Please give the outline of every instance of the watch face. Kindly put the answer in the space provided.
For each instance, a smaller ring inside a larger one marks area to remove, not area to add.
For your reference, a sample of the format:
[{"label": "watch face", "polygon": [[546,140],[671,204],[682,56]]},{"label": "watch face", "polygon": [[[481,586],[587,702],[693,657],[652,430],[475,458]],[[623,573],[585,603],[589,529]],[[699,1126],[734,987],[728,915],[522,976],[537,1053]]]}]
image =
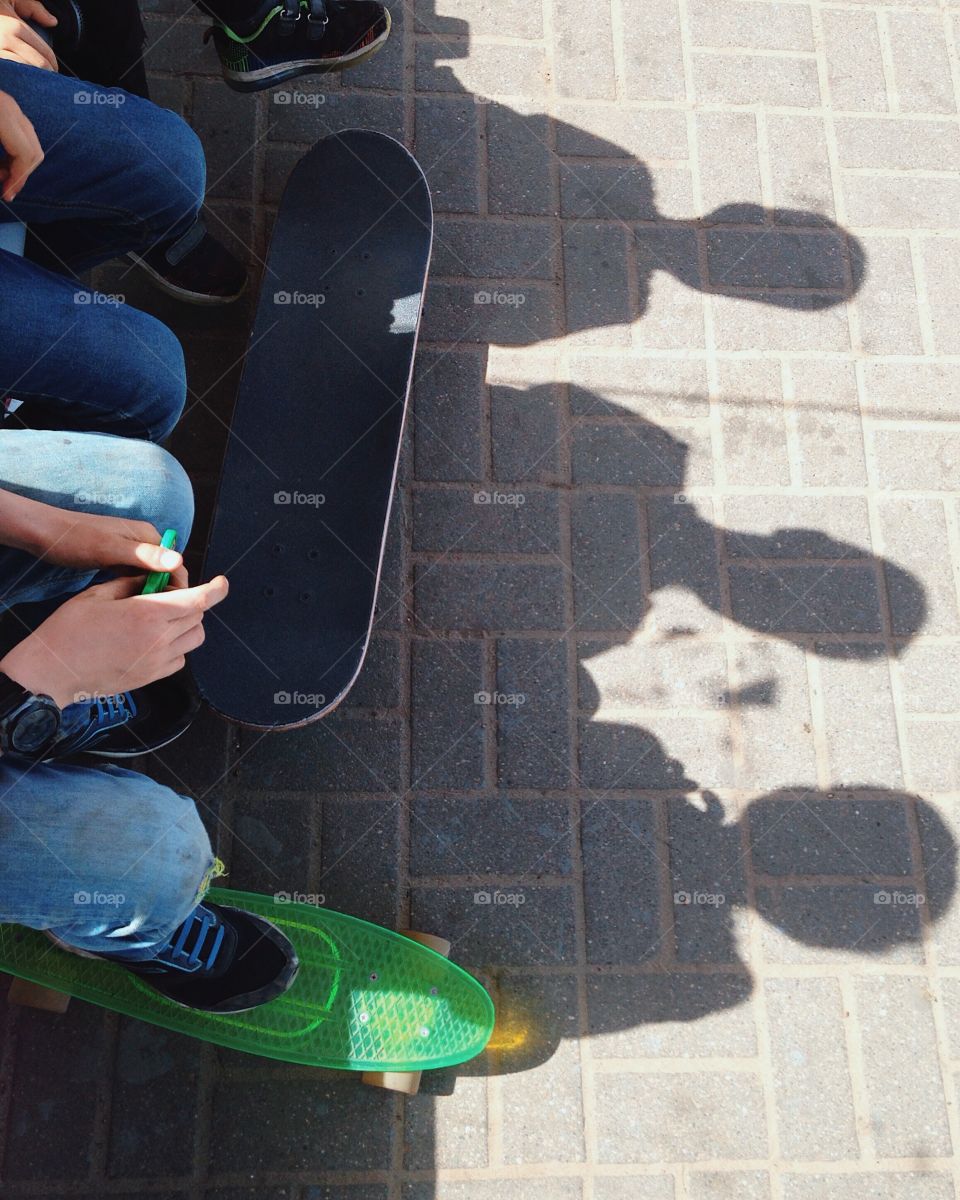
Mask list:
[{"label": "watch face", "polygon": [[51,704],[35,701],[16,718],[10,737],[11,748],[19,753],[32,754],[45,748],[56,736],[59,731],[60,719],[56,708]]}]

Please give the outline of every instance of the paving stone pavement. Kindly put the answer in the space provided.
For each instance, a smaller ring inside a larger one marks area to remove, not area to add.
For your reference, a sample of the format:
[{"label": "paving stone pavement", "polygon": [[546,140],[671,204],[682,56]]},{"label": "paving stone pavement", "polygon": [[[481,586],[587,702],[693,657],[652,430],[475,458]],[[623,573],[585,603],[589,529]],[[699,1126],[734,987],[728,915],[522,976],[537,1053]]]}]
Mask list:
[{"label": "paving stone pavement", "polygon": [[[258,267],[286,173],[325,131],[365,124],[404,139],[418,154],[435,192],[436,248],[408,443],[370,662],[346,706],[317,728],[270,738],[237,733],[208,716],[149,768],[197,797],[236,886],[321,892],[332,907],[449,935],[455,958],[490,981],[501,1017],[490,1053],[461,1070],[430,1077],[415,1100],[367,1091],[350,1079],[221,1052],[75,1003],[65,1017],[6,1010],[2,1059],[3,1195],[231,1200],[939,1200],[959,1195],[960,907],[955,893],[960,810],[960,5],[946,0],[396,0],[388,49],[359,70],[249,98],[222,87],[201,17],[182,0],[147,0],[154,96],[192,121],[209,154],[211,225]],[[185,311],[115,266],[99,282],[170,321],[187,347],[192,402],[174,442],[207,513],[251,310]]]}]

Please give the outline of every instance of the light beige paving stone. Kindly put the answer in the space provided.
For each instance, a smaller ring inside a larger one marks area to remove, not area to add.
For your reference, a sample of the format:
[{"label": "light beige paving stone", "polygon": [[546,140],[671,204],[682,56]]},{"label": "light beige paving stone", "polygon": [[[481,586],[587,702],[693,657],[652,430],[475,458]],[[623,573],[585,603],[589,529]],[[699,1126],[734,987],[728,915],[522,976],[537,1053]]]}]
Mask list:
[{"label": "light beige paving stone", "polygon": [[902,683],[904,707],[910,713],[943,713],[960,714],[960,644],[928,641],[921,638],[902,649],[899,656],[899,666]]},{"label": "light beige paving stone", "polygon": [[[549,1060],[534,1071],[520,1071],[504,1077],[501,1084],[504,1108],[508,1116],[503,1132],[504,1158],[507,1163],[578,1162],[584,1158],[581,1076],[578,1046],[574,1040],[563,1039]],[[565,987],[563,992],[568,1006],[572,998],[572,989]]]},{"label": "light beige paving stone", "polygon": [[782,1177],[783,1200],[921,1200],[954,1200],[955,1193],[951,1176],[943,1171],[890,1172],[878,1173],[866,1171],[862,1173],[845,1173],[841,1175],[803,1175],[787,1174]]},{"label": "light beige paving stone", "polygon": [[951,427],[933,426],[928,430],[905,429],[893,431],[882,426],[875,426],[871,434],[881,485],[892,491],[930,490],[934,491],[955,492],[960,485],[960,437]]},{"label": "light beige paving stone", "polygon": [[757,49],[811,51],[814,47],[810,11],[806,4],[773,4],[760,6],[735,0],[692,0],[688,12],[693,43],[699,46],[732,47]]},{"label": "light beige paving stone", "polygon": [[794,422],[798,446],[800,480],[806,486],[858,486],[866,483],[866,470],[856,374],[852,364],[847,362],[826,362],[809,359],[797,359],[790,366],[795,413]]},{"label": "light beige paving stone", "polygon": [[897,99],[903,112],[956,113],[956,96],[953,88],[943,22],[939,14],[928,12],[891,13],[888,17]]},{"label": "light beige paving stone", "polygon": [[[474,45],[469,56],[456,62],[454,72],[461,86],[482,96],[508,95],[539,96],[547,90],[547,68],[544,48],[537,44],[505,45],[479,43]],[[450,90],[447,62],[437,62],[437,45],[431,40],[421,40],[417,47],[416,81],[418,90],[425,92]]]},{"label": "light beige paving stone", "polygon": [[649,779],[652,763],[644,757],[651,734],[671,758],[680,760],[691,779],[711,788],[729,786],[733,783],[730,733],[723,715],[677,716],[651,712],[638,719],[629,714],[617,714],[616,723],[597,721],[584,723],[581,729],[581,770],[586,783],[595,788],[601,785],[602,774],[618,780],[618,786],[627,789],[646,786],[667,786],[661,771]]},{"label": "light beige paving stone", "polygon": [[718,363],[718,399],[723,435],[723,464],[728,484],[734,486],[788,485],[790,481],[786,428],[783,411],[781,377],[778,363],[768,360],[737,360]]},{"label": "light beige paving stone", "polygon": [[927,295],[935,349],[941,355],[960,355],[960,297],[956,284],[960,267],[960,238],[930,238],[924,240],[923,259]]},{"label": "light beige paving stone", "polygon": [[691,639],[653,641],[635,639],[625,644],[600,642],[584,638],[578,642],[581,703],[594,687],[599,689],[603,708],[701,708],[720,710],[729,702],[726,655],[722,644]]},{"label": "light beige paving stone", "polygon": [[771,1183],[769,1175],[762,1171],[732,1171],[691,1171],[687,1177],[687,1192],[688,1200],[771,1200]]},{"label": "light beige paving stone", "polygon": [[954,719],[920,720],[912,719],[906,723],[906,734],[911,766],[911,779],[914,786],[924,792],[946,792],[960,789],[960,721]]},{"label": "light beige paving stone", "polygon": [[933,941],[940,966],[960,966],[960,907],[956,902],[957,876],[957,848],[960,843],[960,810],[956,801],[951,799],[934,799],[928,796],[925,802],[917,804],[917,822],[920,832],[923,856],[923,885],[926,915],[931,924]]},{"label": "light beige paving stone", "polygon": [[862,229],[881,228],[904,230],[921,229],[935,230],[953,227],[960,202],[960,180],[942,177],[863,175],[843,172],[842,183],[848,220],[855,233]]},{"label": "light beige paving stone", "polygon": [[774,200],[778,221],[791,224],[816,225],[835,219],[834,191],[823,119],[819,117],[791,116],[770,113],[767,119],[768,152],[773,183]]},{"label": "light beige paving stone", "polygon": [[786,781],[812,781],[816,779],[816,758],[811,735],[812,721],[803,652],[796,647],[768,639],[738,645],[733,662],[738,679],[738,716],[741,746],[736,768],[739,785],[747,789],[774,787]]},{"label": "light beige paving stone", "polygon": [[[866,499],[861,496],[840,496],[788,495],[772,493],[746,496],[734,495],[724,500],[724,527],[729,531],[726,537],[727,553],[733,557],[749,557],[753,554],[771,558],[833,558],[849,553],[856,557],[870,554],[870,524]],[[768,540],[767,544],[757,541],[760,537]]]},{"label": "light beige paving stone", "polygon": [[[851,249],[851,253],[863,278],[855,300],[864,352],[870,355],[922,355],[923,347],[918,299],[909,242],[906,238],[874,237],[863,235]],[[872,375],[875,364],[867,364],[866,373]],[[909,391],[902,394],[909,405]]]},{"label": "light beige paving stone", "polygon": [[887,572],[887,584],[894,632],[904,636],[922,633],[953,634],[959,630],[956,589],[950,563],[948,535],[943,507],[937,500],[890,499],[880,502],[883,555],[901,569],[899,574]]},{"label": "light beige paving stone", "polygon": [[933,361],[927,359],[909,362],[889,362],[865,363],[863,370],[865,405],[869,413],[888,418],[916,421],[949,419],[960,410],[960,364]]},{"label": "light beige paving stone", "polygon": [[922,1146],[924,1156],[950,1155],[951,1146],[929,994],[922,979],[884,977],[859,979],[855,990],[872,1134],[879,1155],[894,1158],[911,1157]]},{"label": "light beige paving stone", "polygon": [[582,1200],[582,1187],[579,1179],[552,1176],[515,1179],[517,1178],[487,1178],[475,1180],[435,1180],[428,1183],[408,1183],[403,1191],[404,1200],[489,1200],[492,1188],[504,1200]]},{"label": "light beige paving stone", "polygon": [[960,129],[955,122],[948,120],[918,120],[906,118],[842,117],[834,121],[840,165],[845,168],[871,168],[882,171],[903,170],[945,171],[953,169],[960,155]]},{"label": "light beige paving stone", "polygon": [[[621,0],[620,7],[623,23],[624,83],[627,96],[633,99],[680,101],[686,95],[679,10],[676,0]],[[650,37],[650,29],[656,29],[657,37]]]},{"label": "light beige paving stone", "polygon": [[504,1104],[509,1117],[504,1133],[504,1158],[507,1163],[542,1162],[578,1162],[583,1158],[583,1116],[580,1098],[580,1077],[575,1043],[563,1042],[547,1066],[531,1072],[520,1072],[505,1079],[503,1085]]},{"label": "light beige paving stone", "polygon": [[942,1010],[948,1038],[950,1055],[955,1058],[960,1057],[960,979],[954,978],[943,978],[940,983],[940,987],[942,998]]},{"label": "light beige paving stone", "polygon": [[625,1178],[602,1176],[595,1179],[593,1183],[594,1200],[674,1200],[676,1195],[673,1178],[669,1176],[651,1174],[639,1176],[635,1175]]},{"label": "light beige paving stone", "polygon": [[836,784],[870,784],[897,786],[901,783],[901,767],[888,664],[881,647],[858,647],[850,657],[823,658],[819,664],[825,720],[830,782]]},{"label": "light beige paving stone", "polygon": [[503,34],[505,20],[509,20],[509,32],[512,37],[520,39],[537,39],[544,35],[541,4],[515,3],[504,4],[503,0],[432,0],[428,3],[418,0],[415,5],[417,32],[443,33],[450,18],[455,17],[466,22],[472,37],[492,36],[497,37]]},{"label": "light beige paving stone", "polygon": [[635,975],[609,973],[591,979],[587,990],[592,1052],[597,1059],[618,1058],[658,1059],[714,1057],[752,1059],[757,1056],[756,1018],[751,997],[754,983],[745,972],[684,972]]},{"label": "light beige paving stone", "polygon": [[696,97],[703,104],[763,105],[815,108],[820,106],[820,93],[815,62],[810,58],[787,58],[752,55],[719,55],[700,52],[695,55],[694,72]]},{"label": "light beige paving stone", "polygon": [[858,11],[827,9],[822,10],[822,23],[831,102],[837,110],[863,111],[874,113],[888,111],[888,101],[877,17],[875,10]]},{"label": "light beige paving stone", "polygon": [[706,418],[709,414],[708,380],[706,362],[692,358],[686,359],[649,357],[631,358],[619,355],[601,357],[580,353],[572,356],[569,367],[571,412],[578,416],[632,414],[649,420],[668,419],[675,417]]},{"label": "light beige paving stone", "polygon": [[613,100],[616,96],[613,53],[613,37],[609,6],[597,7],[592,13],[590,37],[585,37],[580,13],[564,4],[555,13],[555,59],[557,75],[556,83],[559,95]]},{"label": "light beige paving stone", "polygon": [[754,113],[723,113],[710,112],[697,114],[696,131],[704,216],[722,207],[727,221],[745,220],[752,222],[758,220],[758,212],[750,210],[750,206],[762,207],[763,199],[760,170],[757,121]]},{"label": "light beige paving stone", "polygon": [[689,153],[686,123],[683,113],[672,109],[631,108],[628,104],[604,105],[581,104],[574,101],[561,101],[555,105],[554,114],[557,118],[556,141],[557,153],[562,156],[608,157],[626,156],[645,161],[651,159],[686,160]]},{"label": "light beige paving stone", "polygon": [[780,1150],[786,1159],[838,1161],[857,1157],[859,1152],[853,1096],[847,1058],[842,999],[836,979],[784,979],[766,981],[765,990]]},{"label": "light beige paving stone", "polygon": [[640,253],[642,274],[652,271],[647,283],[641,283],[641,311],[644,317],[632,330],[634,344],[645,349],[690,349],[704,346],[703,302],[700,292],[668,270],[661,258],[651,258],[648,249],[641,248]]},{"label": "light beige paving stone", "polygon": [[722,351],[829,351],[848,352],[850,348],[850,333],[846,314],[842,302],[820,309],[812,308],[804,295],[792,296],[787,303],[778,304],[766,303],[754,296],[724,296],[711,296],[717,348]]},{"label": "light beige paving stone", "polygon": [[766,1120],[758,1076],[748,1072],[713,1071],[690,1074],[615,1074],[604,1072],[595,1078],[599,1155],[603,1163],[681,1161],[722,1158],[730,1160],[761,1157],[767,1152]]}]

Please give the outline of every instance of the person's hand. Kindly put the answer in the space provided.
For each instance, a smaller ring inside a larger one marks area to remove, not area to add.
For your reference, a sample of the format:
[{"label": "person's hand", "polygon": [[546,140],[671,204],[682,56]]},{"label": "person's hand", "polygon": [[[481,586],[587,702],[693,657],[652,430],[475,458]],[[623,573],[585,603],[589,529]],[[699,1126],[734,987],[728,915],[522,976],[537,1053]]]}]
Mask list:
[{"label": "person's hand", "polygon": [[57,25],[57,19],[36,0],[0,0],[0,57],[25,64],[56,72],[58,68],[56,57],[52,49],[36,31],[26,21],[31,21],[48,28]]},{"label": "person's hand", "polygon": [[38,516],[34,531],[34,542],[30,549],[34,556],[54,564],[80,570],[122,567],[131,567],[139,571],[162,571],[171,573],[171,583],[176,587],[185,587],[188,581],[181,553],[160,547],[161,534],[148,522],[86,513],[45,506]]},{"label": "person's hand", "polygon": [[204,641],[203,620],[205,612],[225,598],[229,589],[226,577],[220,576],[203,585],[146,596],[140,595],[144,578],[122,578],[92,587],[67,601],[0,661],[0,671],[32,692],[50,695],[62,709],[82,697],[110,695],[141,687],[182,670],[186,655]]},{"label": "person's hand", "polygon": [[[9,204],[14,200],[35,168],[43,161],[44,155],[33,126],[14,99],[8,94],[0,92],[0,146],[6,153],[6,158],[0,161],[0,184],[2,199]],[[0,16],[0,26],[4,18]]]},{"label": "person's hand", "polygon": [[19,17],[26,21],[34,21],[50,29],[58,24],[58,18],[52,13],[38,0],[0,0],[0,8],[12,8]]}]

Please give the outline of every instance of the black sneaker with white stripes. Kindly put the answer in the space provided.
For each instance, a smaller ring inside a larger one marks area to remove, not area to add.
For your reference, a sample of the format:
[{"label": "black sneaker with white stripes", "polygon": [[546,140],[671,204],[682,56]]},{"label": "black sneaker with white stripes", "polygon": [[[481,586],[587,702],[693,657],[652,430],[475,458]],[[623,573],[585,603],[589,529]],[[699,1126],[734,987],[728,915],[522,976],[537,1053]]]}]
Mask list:
[{"label": "black sneaker with white stripes", "polygon": [[219,21],[205,35],[212,37],[220,58],[224,78],[232,88],[242,91],[263,90],[302,75],[343,70],[366,61],[384,45],[390,33],[390,15],[383,5],[372,0],[267,0],[241,29]]}]

